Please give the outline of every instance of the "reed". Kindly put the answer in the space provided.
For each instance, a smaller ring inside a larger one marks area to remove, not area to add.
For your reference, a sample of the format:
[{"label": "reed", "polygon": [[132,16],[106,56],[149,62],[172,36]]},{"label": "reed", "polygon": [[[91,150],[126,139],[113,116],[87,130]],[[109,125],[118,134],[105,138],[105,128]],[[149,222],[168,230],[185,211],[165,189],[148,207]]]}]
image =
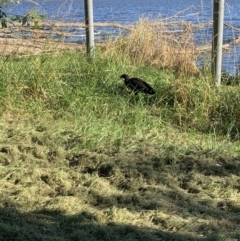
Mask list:
[{"label": "reed", "polygon": [[117,52],[121,55],[128,57],[132,64],[148,66],[153,66],[157,68],[172,69],[179,72],[188,74],[189,73],[196,73],[198,70],[196,66],[197,48],[194,39],[193,30],[191,24],[181,26],[181,31],[172,31],[164,21],[150,22],[146,19],[141,19],[128,35],[120,38],[116,41],[111,41],[104,46],[108,54],[113,54]]}]

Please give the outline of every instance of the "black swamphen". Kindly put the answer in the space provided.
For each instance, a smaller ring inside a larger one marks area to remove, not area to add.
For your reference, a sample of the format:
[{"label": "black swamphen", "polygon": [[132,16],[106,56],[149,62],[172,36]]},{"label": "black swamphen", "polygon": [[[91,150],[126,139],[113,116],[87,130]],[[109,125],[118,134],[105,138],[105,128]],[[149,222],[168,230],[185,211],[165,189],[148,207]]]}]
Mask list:
[{"label": "black swamphen", "polygon": [[120,77],[120,78],[124,78],[125,85],[132,90],[137,96],[138,92],[142,92],[151,95],[155,94],[155,92],[153,88],[143,80],[137,77],[134,77],[130,78],[129,75],[125,74],[122,74]]}]

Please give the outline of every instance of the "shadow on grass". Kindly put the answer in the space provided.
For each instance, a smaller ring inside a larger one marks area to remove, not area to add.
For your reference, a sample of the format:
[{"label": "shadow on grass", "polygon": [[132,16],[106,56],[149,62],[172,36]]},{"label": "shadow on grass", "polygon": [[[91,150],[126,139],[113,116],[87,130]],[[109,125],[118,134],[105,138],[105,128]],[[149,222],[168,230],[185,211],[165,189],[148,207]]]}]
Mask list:
[{"label": "shadow on grass", "polygon": [[[121,149],[113,151],[106,149],[92,153],[73,152],[65,156],[66,160],[61,165],[62,174],[59,173],[59,162],[50,162],[48,169],[39,165],[32,167],[32,158],[28,166],[24,166],[24,172],[18,175],[18,170],[9,163],[5,164],[2,174],[0,202],[0,240],[92,240],[127,240],[178,241],[205,240],[212,241],[239,240],[240,236],[239,223],[239,175],[240,169],[239,158],[224,157],[213,154],[197,152],[182,152],[177,155],[172,146],[163,147],[155,146],[147,142],[140,142],[137,150],[127,149]],[[8,154],[8,148],[1,148],[2,158]],[[20,194],[30,187],[35,187],[34,192]],[[22,212],[18,210],[29,210],[32,206],[35,211]],[[62,210],[70,210],[74,215],[67,214]],[[76,207],[80,202],[85,205]],[[62,177],[61,181],[56,177]],[[75,199],[67,199],[72,196]]]},{"label": "shadow on grass", "polygon": [[41,210],[37,212],[21,213],[16,209],[7,207],[0,209],[0,240],[10,241],[11,240],[77,240],[92,241],[99,240],[97,241],[108,240],[141,240],[143,241],[148,240],[171,241],[201,240],[221,240],[220,237],[214,236],[207,238],[201,238],[178,234],[176,231],[175,233],[162,231],[160,229],[140,228],[133,225],[122,225],[111,223],[107,225],[101,225],[97,218],[93,214],[86,212],[79,213],[78,215],[68,216],[61,212],[61,210]]},{"label": "shadow on grass", "polygon": [[[89,204],[100,210],[107,208],[116,207],[120,209],[125,208],[134,213],[144,211],[151,214],[152,223],[161,228],[163,224],[162,240],[198,240],[198,238],[186,237],[171,234],[165,231],[170,230],[174,224],[182,231],[192,232],[196,234],[202,234],[208,240],[221,240],[221,237],[214,238],[220,233],[225,238],[232,236],[239,237],[239,233],[238,224],[240,220],[237,214],[240,210],[237,198],[239,192],[238,175],[240,168],[238,158],[229,158],[197,152],[192,152],[187,154],[183,154],[178,157],[170,154],[166,156],[159,153],[156,157],[148,155],[146,156],[140,154],[120,156],[115,155],[115,161],[101,164],[96,170],[90,173],[108,180],[109,184],[122,191],[121,193],[110,195],[97,189],[92,189],[88,191]],[[154,214],[153,210],[160,210]],[[188,220],[196,220],[192,223]]]}]

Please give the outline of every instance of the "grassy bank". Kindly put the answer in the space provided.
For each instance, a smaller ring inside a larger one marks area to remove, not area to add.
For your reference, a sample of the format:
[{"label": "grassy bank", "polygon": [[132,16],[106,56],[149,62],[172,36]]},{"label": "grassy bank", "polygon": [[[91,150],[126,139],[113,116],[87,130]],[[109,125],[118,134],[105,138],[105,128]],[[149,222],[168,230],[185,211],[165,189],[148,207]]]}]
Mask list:
[{"label": "grassy bank", "polygon": [[[214,85],[211,76],[208,72],[197,71],[194,66],[194,53],[182,62],[183,55],[171,62],[166,69],[170,49],[175,50],[168,40],[164,46],[165,52],[152,47],[148,52],[146,42],[133,42],[139,34],[133,32],[135,37],[122,38],[115,42],[111,42],[97,50],[95,59],[89,61],[83,52],[55,52],[36,56],[22,57],[12,56],[1,58],[0,105],[1,118],[0,125],[0,237],[4,240],[179,240],[240,240],[239,220],[240,201],[239,156],[239,102],[240,94],[238,85],[225,85],[218,89]],[[153,86],[157,95],[149,97],[141,94],[136,96],[128,92],[119,76],[123,73],[141,77]],[[159,52],[164,63],[157,62]],[[148,33],[144,40],[155,36]],[[151,53],[144,57],[141,53]],[[186,54],[190,50],[185,46]]]}]

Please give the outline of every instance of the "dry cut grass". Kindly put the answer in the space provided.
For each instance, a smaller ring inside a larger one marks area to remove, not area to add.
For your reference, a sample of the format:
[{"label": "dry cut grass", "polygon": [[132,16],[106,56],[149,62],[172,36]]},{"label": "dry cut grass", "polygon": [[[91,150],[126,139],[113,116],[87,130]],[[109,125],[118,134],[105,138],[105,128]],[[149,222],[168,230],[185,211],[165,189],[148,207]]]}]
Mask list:
[{"label": "dry cut grass", "polygon": [[[137,240],[166,241],[170,240],[209,241],[234,241],[239,240],[240,235],[238,214],[240,210],[239,199],[239,158],[234,158],[207,152],[182,150],[176,151],[179,147],[162,143],[155,144],[146,139],[136,142],[128,141],[125,148],[101,148],[97,146],[95,151],[89,151],[85,150],[77,151],[76,147],[80,145],[81,139],[71,125],[65,126],[58,123],[35,123],[35,126],[18,122],[7,122],[0,120],[0,131],[0,237],[4,240],[38,240],[102,240],[126,240],[130,241]],[[169,129],[165,133],[177,135],[179,139],[190,137],[185,134]]]}]

